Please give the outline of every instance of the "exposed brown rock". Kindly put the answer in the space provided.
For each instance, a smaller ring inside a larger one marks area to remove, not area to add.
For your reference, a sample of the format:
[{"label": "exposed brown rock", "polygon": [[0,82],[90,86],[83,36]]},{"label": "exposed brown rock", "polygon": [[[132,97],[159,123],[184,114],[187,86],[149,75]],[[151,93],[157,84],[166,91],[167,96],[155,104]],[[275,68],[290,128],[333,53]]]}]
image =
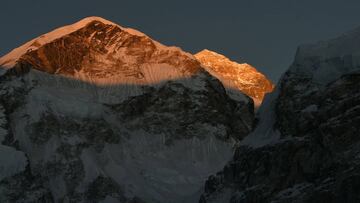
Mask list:
[{"label": "exposed brown rock", "polygon": [[38,70],[54,74],[72,75],[80,71],[86,72],[87,76],[105,78],[110,75],[124,75],[128,77],[141,78],[143,74],[140,67],[147,64],[167,64],[178,68],[185,73],[193,74],[201,69],[199,62],[176,49],[168,48],[163,48],[157,45],[155,41],[145,35],[141,36],[132,34],[116,25],[106,24],[99,21],[93,21],[82,28],[42,46],[35,50],[30,50],[20,58],[19,62],[30,64]]}]

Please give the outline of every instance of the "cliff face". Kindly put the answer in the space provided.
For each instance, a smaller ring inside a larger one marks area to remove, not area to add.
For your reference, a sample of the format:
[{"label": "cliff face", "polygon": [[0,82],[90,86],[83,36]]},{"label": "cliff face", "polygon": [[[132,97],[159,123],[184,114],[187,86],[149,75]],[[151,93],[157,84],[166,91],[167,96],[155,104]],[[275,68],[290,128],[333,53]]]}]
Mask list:
[{"label": "cliff face", "polygon": [[245,63],[241,64],[232,61],[224,56],[214,52],[208,50],[204,50],[194,55],[209,73],[218,78],[224,85],[230,95],[234,92],[242,92],[253,99],[255,106],[258,107],[260,106],[264,98],[265,94],[269,93],[273,91],[274,86],[271,81],[258,71],[254,67],[250,65]]},{"label": "cliff face", "polygon": [[137,31],[119,26],[100,18],[92,17],[48,33],[27,43],[1,58],[0,62],[4,67],[0,72],[0,151],[6,153],[8,157],[0,156],[0,202],[20,202],[24,200],[36,202],[173,202],[186,202],[197,201],[204,181],[208,175],[218,171],[231,157],[234,142],[246,136],[252,129],[254,119],[253,102],[244,95],[236,100],[229,97],[220,81],[209,74],[192,55],[174,47],[166,47]]},{"label": "cliff face", "polygon": [[359,45],[360,34],[359,29],[338,38],[317,44],[301,46],[298,50],[294,63],[281,79],[274,93],[264,101],[264,105],[260,110],[260,121],[254,132],[244,139],[237,149],[232,161],[227,164],[222,171],[209,178],[205,185],[205,191],[199,202],[358,202],[360,198],[360,175],[360,152],[359,148],[360,140],[359,134],[360,130],[360,92]]}]

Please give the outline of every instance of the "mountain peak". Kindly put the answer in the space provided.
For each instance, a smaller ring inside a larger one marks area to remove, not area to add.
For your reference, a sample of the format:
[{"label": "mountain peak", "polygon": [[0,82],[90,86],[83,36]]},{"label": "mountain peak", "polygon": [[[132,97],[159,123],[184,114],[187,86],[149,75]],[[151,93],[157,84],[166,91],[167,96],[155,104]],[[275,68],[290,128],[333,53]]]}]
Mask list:
[{"label": "mountain peak", "polygon": [[250,65],[246,63],[240,63],[233,61],[224,55],[218,53],[214,51],[206,49],[203,49],[203,50],[195,54],[196,58],[201,59],[207,59],[207,61],[210,61],[210,58],[212,62],[217,61],[219,62],[217,63],[225,63],[234,66],[238,66],[236,67],[242,68],[246,67],[250,69],[253,68],[256,72],[256,69]]},{"label": "mountain peak", "polygon": [[205,49],[194,55],[200,62],[208,72],[209,72],[220,80],[228,90],[235,90],[243,92],[254,100],[255,106],[258,107],[261,103],[266,93],[272,92],[274,86],[270,80],[266,78],[263,74],[258,71],[252,66],[246,63],[239,63],[232,61],[228,58],[223,55],[207,49]]},{"label": "mountain peak", "polygon": [[203,50],[197,53],[198,54],[208,54],[221,55],[217,53],[208,49],[203,49]]},{"label": "mountain peak", "polygon": [[75,23],[58,28],[50,32],[33,39],[28,42],[17,48],[16,48],[6,55],[0,58],[0,65],[6,68],[10,68],[14,66],[19,59],[20,59],[22,55],[26,54],[28,52],[33,51],[46,44],[53,42],[53,41],[63,37],[84,28],[85,27],[92,23],[96,24],[96,22],[106,25],[111,26],[115,28],[116,27],[132,35],[139,36],[146,36],[146,35],[136,30],[129,28],[125,28],[115,23],[100,17],[94,16],[90,16],[92,17],[87,17]]},{"label": "mountain peak", "polygon": [[94,21],[98,21],[106,24],[109,24],[118,25],[116,24],[115,23],[101,17],[97,16],[88,16],[90,17],[86,17],[74,24],[82,25],[80,24],[85,25],[89,23]]},{"label": "mountain peak", "polygon": [[229,59],[225,56],[214,51],[207,49],[203,49],[203,50],[197,53],[196,55],[200,56],[204,56],[208,57],[212,56],[214,57],[226,59],[230,61],[230,59]]},{"label": "mountain peak", "polygon": [[141,84],[157,83],[164,80],[188,77],[202,69],[199,62],[190,54],[183,51],[179,48],[166,46],[152,39],[146,35],[136,30],[122,27],[114,23],[99,17],[87,17],[73,24],[62,27],[36,38],[14,50],[0,59],[0,65],[6,68],[11,68],[19,66],[18,69],[23,71],[23,67],[30,67],[40,71],[52,74],[57,74],[99,84],[112,84],[116,83]]}]

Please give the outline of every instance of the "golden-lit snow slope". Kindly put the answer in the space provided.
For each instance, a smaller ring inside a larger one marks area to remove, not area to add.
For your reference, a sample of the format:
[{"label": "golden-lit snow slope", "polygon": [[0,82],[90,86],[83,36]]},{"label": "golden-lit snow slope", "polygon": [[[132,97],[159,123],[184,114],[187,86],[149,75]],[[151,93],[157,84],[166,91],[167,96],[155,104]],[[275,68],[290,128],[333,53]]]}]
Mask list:
[{"label": "golden-lit snow slope", "polygon": [[205,69],[220,80],[227,89],[232,90],[237,90],[242,92],[249,96],[254,100],[254,104],[258,107],[261,103],[266,93],[272,92],[274,86],[270,80],[266,78],[263,74],[258,71],[252,66],[245,63],[241,64],[237,63],[222,55],[206,49],[194,55],[202,64]]},{"label": "golden-lit snow slope", "polygon": [[60,28],[34,39],[18,48],[15,49],[0,59],[0,65],[6,68],[10,68],[20,66],[20,70],[29,65],[34,69],[53,74],[57,74],[99,84],[152,84],[167,80],[187,78],[202,70],[200,64],[191,54],[187,53],[176,47],[170,47],[162,45],[139,31],[119,26],[114,23],[99,17],[88,17],[74,24]]}]

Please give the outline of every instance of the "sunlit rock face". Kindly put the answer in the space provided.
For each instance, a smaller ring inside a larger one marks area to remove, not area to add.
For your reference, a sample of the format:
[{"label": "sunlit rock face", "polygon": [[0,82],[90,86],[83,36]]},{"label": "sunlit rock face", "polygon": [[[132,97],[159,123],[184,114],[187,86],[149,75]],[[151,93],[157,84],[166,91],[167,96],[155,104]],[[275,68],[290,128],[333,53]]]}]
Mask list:
[{"label": "sunlit rock face", "polygon": [[276,202],[280,203],[295,202],[359,202],[360,198],[360,104],[360,71],[359,60],[360,28],[338,38],[314,44],[299,46],[294,62],[289,69],[282,77],[274,93],[265,100],[260,112],[260,121],[254,131],[243,140],[241,146],[237,148],[233,160],[226,165],[222,171],[210,177],[205,185],[205,191],[200,202],[204,203],[217,202]]},{"label": "sunlit rock face", "polygon": [[[29,64],[35,69],[52,74],[58,74],[86,81],[90,80],[99,84],[139,84],[158,83],[164,80],[187,77],[201,70],[199,63],[190,55],[175,47],[167,47],[153,40],[144,34],[130,29],[124,28],[100,18],[92,17],[94,18],[87,18],[66,28],[59,29],[35,39],[5,56],[0,60],[0,64],[6,67],[13,67],[15,62],[19,66]],[[69,28],[72,32],[68,32]]]},{"label": "sunlit rock face", "polygon": [[252,66],[248,64],[244,63],[240,64],[233,61],[222,55],[209,50],[204,50],[194,55],[201,63],[206,70],[222,82],[230,95],[235,89],[235,92],[242,92],[252,98],[256,107],[259,107],[262,102],[264,98],[265,94],[269,93],[273,91],[274,86],[270,80],[266,78],[263,74],[258,71]]},{"label": "sunlit rock face", "polygon": [[6,157],[0,158],[0,202],[22,202],[26,200],[36,202],[197,202],[203,187],[203,183],[209,175],[221,169],[233,154],[233,144],[238,140],[242,139],[252,130],[254,118],[253,101],[242,94],[241,99],[230,98],[220,81],[207,72],[193,56],[175,47],[166,47],[137,31],[119,26],[98,17],[92,17],[43,35],[16,49],[0,59],[3,68],[0,73],[0,136],[2,143],[0,150],[6,152]]}]

